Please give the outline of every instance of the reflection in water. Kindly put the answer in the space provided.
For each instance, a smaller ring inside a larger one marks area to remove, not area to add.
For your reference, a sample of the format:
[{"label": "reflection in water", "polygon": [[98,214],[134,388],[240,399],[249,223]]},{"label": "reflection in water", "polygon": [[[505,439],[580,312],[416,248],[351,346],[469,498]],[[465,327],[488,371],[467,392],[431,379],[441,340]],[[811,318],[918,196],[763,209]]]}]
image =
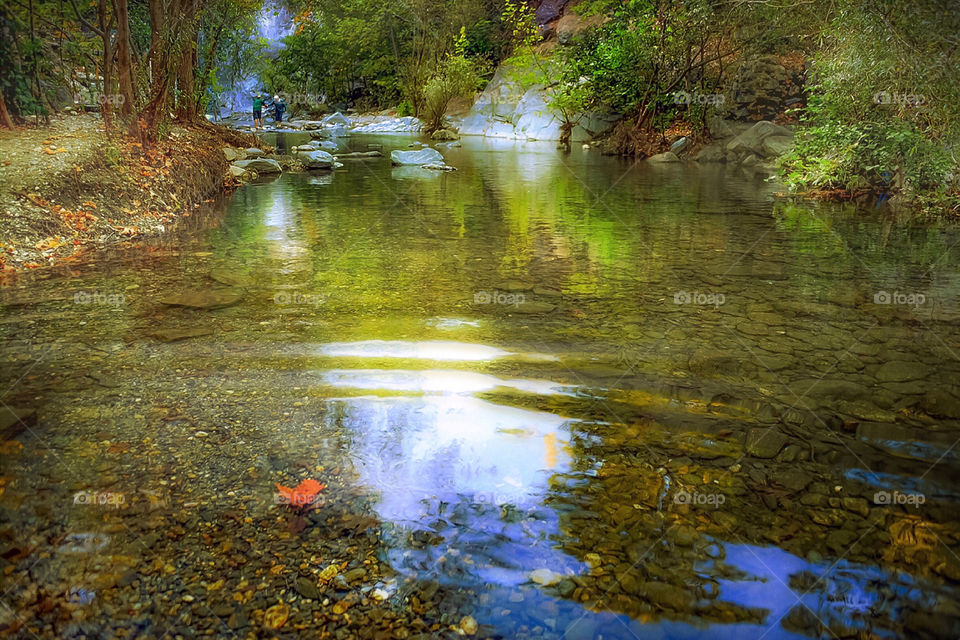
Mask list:
[{"label": "reflection in water", "polygon": [[422,522],[426,503],[475,503],[529,505],[539,502],[544,494],[549,473],[566,471],[569,467],[569,455],[564,449],[568,440],[563,428],[567,421],[550,413],[508,407],[465,396],[445,395],[413,399],[380,399],[362,398],[339,401],[347,404],[345,423],[356,436],[352,458],[362,481],[378,494],[377,511],[387,520],[412,523]]},{"label": "reflection in water", "polygon": [[320,351],[324,355],[340,357],[395,358],[404,358],[443,361],[485,361],[514,356],[522,355],[527,358],[546,360],[556,360],[554,356],[535,354],[516,354],[498,348],[480,344],[473,344],[450,341],[423,341],[417,342],[371,340],[349,343],[333,343],[321,346]]},{"label": "reflection in water", "polygon": [[347,387],[361,389],[379,389],[393,391],[448,393],[474,393],[501,388],[507,388],[527,393],[544,395],[561,394],[573,395],[573,389],[542,380],[503,379],[490,375],[467,371],[451,370],[423,370],[415,371],[393,370],[328,370],[323,375],[325,383],[337,387]]}]

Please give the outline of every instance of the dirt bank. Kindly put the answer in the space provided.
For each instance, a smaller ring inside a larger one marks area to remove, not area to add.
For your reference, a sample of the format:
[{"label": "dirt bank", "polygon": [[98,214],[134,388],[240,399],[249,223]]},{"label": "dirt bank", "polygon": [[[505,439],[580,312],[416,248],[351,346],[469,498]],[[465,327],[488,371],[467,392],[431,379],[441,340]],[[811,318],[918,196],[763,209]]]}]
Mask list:
[{"label": "dirt bank", "polygon": [[9,279],[21,270],[49,266],[73,260],[94,249],[164,233],[221,190],[235,185],[226,178],[227,163],[221,150],[224,146],[254,146],[254,137],[205,123],[171,127],[155,150],[147,151],[119,134],[107,135],[99,118],[92,115],[54,117],[49,126],[0,131],[0,277]]}]

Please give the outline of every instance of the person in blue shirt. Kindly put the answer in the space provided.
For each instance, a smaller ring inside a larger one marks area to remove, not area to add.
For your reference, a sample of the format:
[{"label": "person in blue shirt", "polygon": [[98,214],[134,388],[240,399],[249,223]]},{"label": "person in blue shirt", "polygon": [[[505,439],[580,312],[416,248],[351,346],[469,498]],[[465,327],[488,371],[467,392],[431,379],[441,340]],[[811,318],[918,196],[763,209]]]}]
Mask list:
[{"label": "person in blue shirt", "polygon": [[278,95],[274,95],[272,105],[274,109],[275,119],[276,124],[278,125],[282,123],[283,114],[284,114],[286,107],[285,101]]}]

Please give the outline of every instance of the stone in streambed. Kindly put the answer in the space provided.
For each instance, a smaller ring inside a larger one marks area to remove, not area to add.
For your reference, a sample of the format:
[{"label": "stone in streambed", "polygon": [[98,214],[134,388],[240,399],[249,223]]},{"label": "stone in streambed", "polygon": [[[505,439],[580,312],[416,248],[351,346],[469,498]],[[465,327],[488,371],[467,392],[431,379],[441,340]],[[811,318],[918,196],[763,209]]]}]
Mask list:
[{"label": "stone in streambed", "polygon": [[895,361],[891,361],[885,363],[878,368],[874,375],[881,382],[904,382],[926,378],[929,373],[929,367],[919,362]]},{"label": "stone in streambed", "polygon": [[427,164],[445,165],[444,159],[441,153],[434,149],[427,147],[417,150],[407,151],[397,150],[391,151],[391,163],[395,165],[416,165],[421,166]]},{"label": "stone in streambed", "polygon": [[317,585],[310,579],[303,577],[299,577],[295,583],[296,590],[301,597],[313,600],[319,599],[320,595]]},{"label": "stone in streambed", "polygon": [[246,278],[238,275],[227,268],[223,267],[223,268],[218,267],[211,270],[210,275],[209,273],[210,278],[219,283],[232,287],[243,287],[249,285],[249,280]]},{"label": "stone in streambed", "polygon": [[170,306],[177,306],[201,309],[212,309],[225,307],[235,304],[240,301],[242,296],[234,292],[207,290],[198,290],[172,294],[160,299],[160,303]]},{"label": "stone in streambed", "polygon": [[774,429],[755,428],[748,431],[746,439],[746,446],[747,452],[756,457],[761,458],[774,458],[788,442],[788,438]]},{"label": "stone in streambed", "polygon": [[654,605],[664,608],[669,608],[678,611],[684,611],[688,609],[690,604],[687,592],[681,588],[665,582],[644,582],[639,584],[638,591],[642,595]]},{"label": "stone in streambed", "polygon": [[333,155],[326,151],[319,149],[310,151],[297,153],[298,160],[308,169],[333,169],[336,161]]}]

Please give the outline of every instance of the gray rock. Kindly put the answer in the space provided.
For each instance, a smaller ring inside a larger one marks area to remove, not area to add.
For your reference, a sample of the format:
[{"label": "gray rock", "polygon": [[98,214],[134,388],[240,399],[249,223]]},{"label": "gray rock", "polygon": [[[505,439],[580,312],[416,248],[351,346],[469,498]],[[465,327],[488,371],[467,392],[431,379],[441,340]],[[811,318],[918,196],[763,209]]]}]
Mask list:
[{"label": "gray rock", "polygon": [[747,452],[756,457],[761,458],[774,458],[788,442],[788,438],[773,428],[766,429],[762,428],[756,428],[748,431],[745,445]]},{"label": "gray rock", "polygon": [[246,169],[235,164],[229,166],[229,172],[232,177],[247,181],[255,179],[257,176],[256,172]]},{"label": "gray rock", "polygon": [[442,154],[429,146],[421,149],[408,151],[397,150],[391,151],[391,162],[395,165],[416,165],[420,166],[428,164],[436,164],[446,166]]},{"label": "gray rock", "polygon": [[335,159],[333,155],[326,151],[319,149],[310,151],[297,153],[297,157],[304,166],[309,169],[330,169],[334,167]]},{"label": "gray rock", "polygon": [[[735,140],[747,148],[756,153],[763,153],[763,142],[766,138],[774,136],[781,137],[792,137],[793,133],[791,130],[768,121],[760,121],[755,124],[749,129],[738,135]],[[728,150],[733,150],[728,144]]]},{"label": "gray rock", "polygon": [[232,162],[236,160],[241,160],[245,157],[242,151],[229,147],[224,147],[223,152],[225,157],[228,162]]},{"label": "gray rock", "polygon": [[235,162],[233,166],[238,166],[244,169],[254,171],[259,174],[264,174],[281,173],[282,169],[278,162],[274,159],[260,158],[254,158]]},{"label": "gray rock", "polygon": [[673,153],[679,155],[688,148],[691,143],[688,137],[681,137],[672,144],[669,150]]},{"label": "gray rock", "polygon": [[694,158],[699,162],[725,162],[724,146],[723,143],[716,143],[703,147]]},{"label": "gray rock", "polygon": [[258,148],[248,148],[244,150],[244,152],[247,158],[259,158],[265,155],[264,151]]},{"label": "gray rock", "polygon": [[680,158],[676,154],[671,151],[657,154],[646,159],[648,162],[657,163],[666,163],[679,162]]}]

